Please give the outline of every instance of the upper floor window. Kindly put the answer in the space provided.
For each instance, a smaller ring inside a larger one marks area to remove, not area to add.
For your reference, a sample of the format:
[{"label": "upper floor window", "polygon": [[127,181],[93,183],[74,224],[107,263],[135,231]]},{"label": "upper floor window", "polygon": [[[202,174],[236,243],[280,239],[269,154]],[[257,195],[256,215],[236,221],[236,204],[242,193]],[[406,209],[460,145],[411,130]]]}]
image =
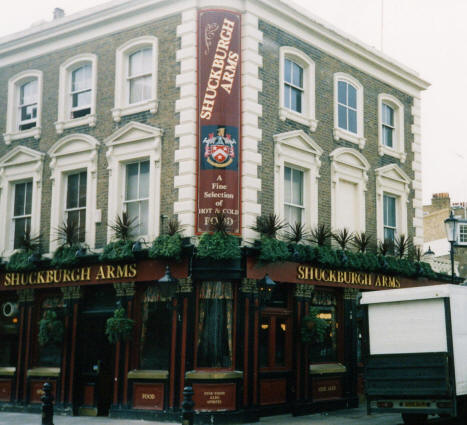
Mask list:
[{"label": "upper floor window", "polygon": [[302,223],[308,227],[316,225],[318,218],[317,210],[318,200],[318,187],[319,169],[321,164],[320,157],[323,151],[313,140],[309,135],[302,130],[298,130],[274,135],[275,147],[275,162],[274,187],[275,213],[286,220],[288,224]]},{"label": "upper floor window", "polygon": [[281,85],[279,97],[280,97],[280,119],[284,120],[289,119],[308,126],[314,132],[318,123],[315,118],[315,65],[311,58],[299,50],[288,46],[283,46],[280,50],[280,75]]},{"label": "upper floor window", "polygon": [[303,219],[304,205],[303,198],[303,190],[304,172],[297,169],[285,166],[284,169],[284,217],[287,223],[293,224],[298,223],[302,223]]},{"label": "upper floor window", "polygon": [[44,153],[19,145],[6,153],[0,160],[0,230],[0,255],[5,257],[11,255],[14,249],[20,248],[25,234],[32,236],[37,236],[40,230],[41,202],[41,187]]},{"label": "upper floor window", "polygon": [[61,134],[66,129],[78,126],[87,125],[91,127],[95,126],[96,122],[97,56],[93,54],[80,54],[69,59],[63,63],[60,67],[59,98],[58,103],[58,119],[55,124],[57,133]]},{"label": "upper floor window", "polygon": [[406,156],[404,145],[404,109],[403,105],[398,99],[391,95],[385,94],[380,94],[378,97],[378,132],[379,138],[378,151],[380,156],[387,155],[400,159],[402,163],[405,162]]},{"label": "upper floor window", "polygon": [[389,240],[394,242],[396,235],[397,226],[396,221],[396,197],[384,193],[383,198],[384,218],[383,216],[384,224],[384,240]]},{"label": "upper floor window", "polygon": [[157,38],[150,36],[146,36],[128,41],[118,48],[116,52],[115,100],[115,106],[112,111],[114,120],[119,121],[122,116],[136,113],[148,110],[153,114],[157,112],[157,61],[158,45]]},{"label": "upper floor window", "polygon": [[13,225],[12,224],[13,234],[13,249],[21,248],[25,236],[31,232],[32,197],[32,181],[20,183],[14,184],[14,198],[12,219]]},{"label": "upper floor window", "polygon": [[467,224],[461,224],[460,222],[459,227],[459,237],[458,239],[459,243],[463,244],[467,244]]},{"label": "upper floor window", "polygon": [[[161,172],[160,162],[162,130],[154,127],[137,122],[130,122],[119,129],[105,141],[108,148],[107,157],[110,172],[109,182],[108,213],[109,221],[114,220],[123,213],[127,213],[129,217],[134,219],[133,223],[137,227],[132,231],[134,237],[144,238],[148,242],[159,235],[160,221],[160,204]],[[112,238],[112,233],[108,233],[108,240]]]},{"label": "upper floor window", "polygon": [[11,78],[8,83],[8,99],[6,131],[4,134],[5,143],[8,144],[12,141],[29,137],[40,138],[41,130],[42,81],[42,71],[31,70],[22,72]]},{"label": "upper floor window", "polygon": [[343,129],[356,134],[357,132],[357,89],[351,84],[345,81],[338,81],[338,122],[339,128]]},{"label": "upper floor window", "polygon": [[376,204],[377,216],[377,239],[380,241],[389,240],[393,241],[402,235],[407,235],[408,226],[407,222],[408,212],[408,199],[410,191],[411,178],[396,164],[390,164],[385,166],[375,169],[376,179],[376,188],[377,200]]},{"label": "upper floor window", "polygon": [[126,165],[126,176],[124,209],[130,219],[134,219],[135,228],[134,235],[147,235],[148,231],[149,187],[149,160],[131,163]]},{"label": "upper floor window", "polygon": [[92,79],[91,64],[86,64],[72,71],[71,78],[71,89],[70,93],[71,97],[71,118],[78,118],[90,114],[91,110]]},{"label": "upper floor window", "polygon": [[129,103],[131,104],[141,102],[151,98],[152,74],[152,48],[145,48],[133,53],[129,57],[128,77],[129,89]]},{"label": "upper floor window", "polygon": [[33,80],[26,82],[19,87],[18,114],[18,128],[20,131],[25,130],[32,128],[36,126],[38,103],[38,88],[37,79],[33,79]]},{"label": "upper floor window", "polygon": [[87,174],[86,170],[80,172],[67,175],[67,190],[65,211],[65,215],[67,223],[75,227],[77,231],[77,238],[79,242],[85,242],[86,220],[86,204]]},{"label": "upper floor window", "polygon": [[96,230],[96,223],[101,223],[101,211],[97,206],[97,153],[99,142],[91,136],[83,133],[72,133],[58,140],[47,152],[51,159],[50,165],[52,185],[51,202],[54,206],[50,213],[50,252],[54,252],[60,246],[60,240],[57,240],[57,229],[65,223],[75,230],[76,242],[84,243],[91,248],[95,248]]},{"label": "upper floor window", "polygon": [[334,136],[335,140],[343,139],[359,145],[360,148],[364,148],[365,140],[363,136],[363,87],[356,79],[349,75],[337,72],[334,76]]},{"label": "upper floor window", "polygon": [[304,89],[303,86],[303,68],[291,60],[286,58],[284,62],[284,106],[289,109],[302,114],[302,98]]},{"label": "upper floor window", "polygon": [[394,147],[393,140],[394,142],[394,109],[390,106],[384,103],[382,105],[382,144],[390,148]]}]

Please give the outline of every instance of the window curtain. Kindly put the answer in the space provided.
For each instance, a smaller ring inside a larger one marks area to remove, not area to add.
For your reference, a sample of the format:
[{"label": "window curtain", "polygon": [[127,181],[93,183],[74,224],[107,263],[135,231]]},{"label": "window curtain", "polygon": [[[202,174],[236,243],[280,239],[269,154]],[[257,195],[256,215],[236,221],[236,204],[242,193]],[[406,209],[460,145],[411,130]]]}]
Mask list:
[{"label": "window curtain", "polygon": [[227,368],[232,367],[233,341],[233,294],[231,282],[218,282],[203,282],[200,289],[199,305],[199,309],[197,365],[199,367],[218,367]]}]

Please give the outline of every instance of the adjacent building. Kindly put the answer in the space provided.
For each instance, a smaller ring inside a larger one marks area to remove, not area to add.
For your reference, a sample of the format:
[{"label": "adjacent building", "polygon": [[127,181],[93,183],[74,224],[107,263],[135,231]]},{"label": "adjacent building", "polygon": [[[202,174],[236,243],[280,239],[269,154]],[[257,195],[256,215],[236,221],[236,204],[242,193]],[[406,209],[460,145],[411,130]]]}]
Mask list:
[{"label": "adjacent building", "polygon": [[[20,272],[4,268],[0,275],[0,409],[37,410],[43,381],[52,380],[58,409],[73,414],[171,418],[179,416],[184,385],[193,384],[196,411],[217,421],[240,417],[252,420],[275,411],[300,413],[356,405],[361,387],[361,355],[364,343],[363,321],[356,312],[358,291],[429,283],[426,279],[289,262],[268,264],[259,263],[255,242],[260,236],[252,229],[258,217],[274,213],[290,224],[301,222],[308,229],[321,225],[370,234],[374,242],[406,235],[418,246],[423,244],[420,107],[421,92],[430,86],[418,74],[285,1],[267,0],[198,1],[118,0],[67,17],[57,10],[52,21],[0,39],[0,229],[0,254],[5,264],[24,242],[24,235],[40,236],[42,260],[31,259],[31,270]],[[180,261],[135,257],[119,262],[105,262],[97,257],[115,237],[110,226],[125,213],[135,221],[132,239],[149,246],[175,216],[183,226],[183,236],[189,238]],[[230,232],[242,238],[242,259],[234,261],[203,262],[193,254],[200,234],[210,230],[218,212],[224,213]],[[56,230],[72,222],[77,226],[76,239],[88,251],[73,267],[53,267],[49,261],[60,246]],[[129,340],[109,344],[104,334],[107,319],[113,314],[117,300],[136,324]],[[301,321],[313,305],[329,326],[325,341],[309,350],[300,338]],[[38,341],[38,322],[53,310],[64,324],[62,343],[42,346]],[[157,284],[168,265],[179,282],[176,295],[166,298]],[[275,282],[274,296],[265,302],[258,299],[258,283],[267,276]]]}]

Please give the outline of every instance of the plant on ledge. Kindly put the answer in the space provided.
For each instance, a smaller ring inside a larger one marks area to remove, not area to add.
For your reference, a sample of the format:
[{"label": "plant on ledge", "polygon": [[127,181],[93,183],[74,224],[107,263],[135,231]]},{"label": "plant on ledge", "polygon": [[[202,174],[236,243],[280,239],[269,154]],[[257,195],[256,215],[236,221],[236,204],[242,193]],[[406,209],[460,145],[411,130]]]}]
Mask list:
[{"label": "plant on ledge", "polygon": [[31,236],[30,229],[27,227],[19,241],[19,249],[13,254],[11,256],[6,266],[7,271],[21,272],[22,271],[29,271],[35,269],[36,265],[35,263],[40,260],[40,235],[35,236]]},{"label": "plant on ledge", "polygon": [[105,334],[106,334],[109,342],[113,344],[117,343],[119,341],[125,341],[129,339],[134,329],[135,321],[126,317],[126,310],[122,307],[118,307],[114,312],[113,317],[107,319],[106,324]]},{"label": "plant on ledge", "polygon": [[281,262],[285,261],[289,258],[290,254],[288,247],[286,243],[277,239],[278,232],[288,226],[275,214],[270,214],[266,216],[260,216],[256,218],[256,224],[251,228],[261,235],[259,260],[263,262]]},{"label": "plant on ledge", "polygon": [[102,261],[114,262],[115,261],[130,261],[136,259],[132,250],[133,245],[132,234],[136,226],[136,218],[130,217],[127,213],[123,212],[122,215],[118,215],[113,223],[108,225],[113,232],[115,241],[106,245],[103,252],[99,258]]},{"label": "plant on ledge", "polygon": [[39,322],[39,326],[38,339],[40,345],[43,346],[53,344],[59,345],[63,341],[64,329],[63,321],[59,319],[56,312],[52,310],[47,310],[44,314],[42,318]]},{"label": "plant on ledge", "polygon": [[230,226],[227,222],[227,216],[223,213],[217,213],[211,225],[211,229],[212,233],[205,233],[201,235],[196,251],[196,256],[200,258],[215,260],[235,260],[241,258],[240,242],[239,238],[228,233],[227,232]]},{"label": "plant on ledge", "polygon": [[52,266],[57,267],[71,267],[76,265],[79,261],[75,253],[82,247],[79,241],[79,229],[76,220],[66,220],[56,230],[56,240],[59,241],[60,245],[54,253],[51,263]]},{"label": "plant on ledge", "polygon": [[180,260],[182,251],[182,239],[181,234],[183,230],[183,226],[179,222],[177,218],[174,218],[168,222],[167,233],[158,236],[153,243],[149,251],[149,257],[152,258],[171,259]]},{"label": "plant on ledge", "polygon": [[319,317],[319,310],[315,307],[310,307],[309,311],[307,316],[303,317],[302,321],[301,330],[301,339],[303,343],[315,345],[323,343],[328,327],[327,322]]}]

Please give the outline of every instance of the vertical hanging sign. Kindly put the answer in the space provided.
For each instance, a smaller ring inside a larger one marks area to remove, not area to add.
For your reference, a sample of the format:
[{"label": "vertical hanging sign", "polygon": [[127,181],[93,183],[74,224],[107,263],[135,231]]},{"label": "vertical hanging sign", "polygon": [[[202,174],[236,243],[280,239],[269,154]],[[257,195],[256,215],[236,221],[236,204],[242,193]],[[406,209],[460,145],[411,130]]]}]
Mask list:
[{"label": "vertical hanging sign", "polygon": [[231,233],[240,235],[241,201],[240,197],[241,183],[240,161],[241,143],[241,74],[240,70],[241,58],[240,44],[241,40],[241,21],[240,14],[225,10],[205,10],[199,12],[198,21],[198,165],[196,228],[197,233],[208,231],[216,218],[216,213],[224,213]]}]

